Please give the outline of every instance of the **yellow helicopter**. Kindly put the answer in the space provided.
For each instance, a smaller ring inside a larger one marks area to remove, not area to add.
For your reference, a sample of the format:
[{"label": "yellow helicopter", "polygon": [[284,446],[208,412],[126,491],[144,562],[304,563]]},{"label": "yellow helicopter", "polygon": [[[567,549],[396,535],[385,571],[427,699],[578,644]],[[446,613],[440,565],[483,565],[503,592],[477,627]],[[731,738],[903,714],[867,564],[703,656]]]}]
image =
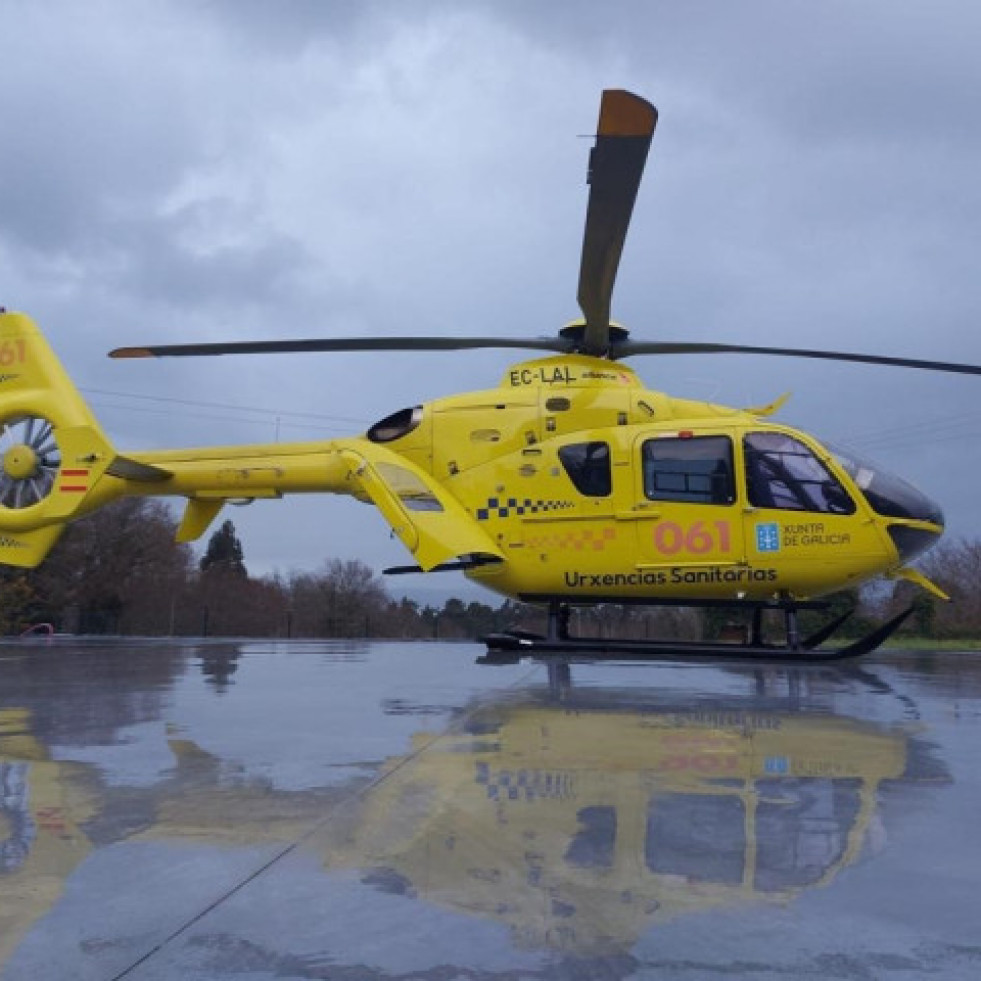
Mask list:
[{"label": "yellow helicopter", "polygon": [[[458,570],[499,594],[548,607],[548,635],[504,634],[487,639],[491,650],[525,654],[597,652],[597,641],[569,637],[568,606],[600,602],[751,607],[756,615],[738,655],[768,657],[790,650],[809,657],[859,654],[878,646],[903,619],[899,616],[859,643],[834,652],[819,648],[840,621],[806,639],[797,630],[796,611],[821,596],[883,575],[908,579],[943,595],[908,563],[936,541],[944,530],[941,509],[912,486],[864,461],[831,449],[804,432],[768,420],[784,400],[762,407],[737,409],[650,392],[621,360],[628,355],[727,352],[781,355],[981,374],[979,366],[853,353],[723,344],[638,342],[609,317],[614,280],[658,115],[652,104],[625,90],[604,91],[589,169],[590,186],[578,294],[583,317],[550,338],[448,337],[341,338],[129,347],[110,352],[117,358],[296,352],[523,348],[556,353],[512,366],[495,389],[440,399],[393,413],[360,436],[308,443],[225,446],[117,454],[34,323],[21,313],[0,314],[0,563],[36,566],[54,544],[65,523],[125,495],[186,497],[179,541],[201,537],[226,502],[246,502],[293,493],[337,493],[373,503],[416,561],[388,572]],[[609,655],[647,657],[665,649],[652,641],[601,644]],[[787,626],[779,643],[764,642],[762,610],[782,609]],[[733,653],[732,644],[701,644],[685,651],[719,656]]]}]

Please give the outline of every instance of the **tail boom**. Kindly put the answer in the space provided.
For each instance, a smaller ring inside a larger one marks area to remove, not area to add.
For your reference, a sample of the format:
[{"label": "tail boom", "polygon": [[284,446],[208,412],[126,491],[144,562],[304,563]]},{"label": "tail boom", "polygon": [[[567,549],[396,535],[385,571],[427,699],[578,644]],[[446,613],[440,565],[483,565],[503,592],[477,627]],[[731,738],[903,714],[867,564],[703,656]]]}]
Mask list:
[{"label": "tail boom", "polygon": [[187,542],[202,535],[226,501],[245,502],[297,493],[328,493],[348,495],[375,505],[423,570],[467,554],[502,560],[503,555],[463,505],[425,470],[392,450],[361,436],[309,443],[220,446],[118,454],[36,325],[22,313],[0,313],[0,563],[27,567],[39,565],[67,523],[124,496],[185,497],[188,503],[176,537]]}]

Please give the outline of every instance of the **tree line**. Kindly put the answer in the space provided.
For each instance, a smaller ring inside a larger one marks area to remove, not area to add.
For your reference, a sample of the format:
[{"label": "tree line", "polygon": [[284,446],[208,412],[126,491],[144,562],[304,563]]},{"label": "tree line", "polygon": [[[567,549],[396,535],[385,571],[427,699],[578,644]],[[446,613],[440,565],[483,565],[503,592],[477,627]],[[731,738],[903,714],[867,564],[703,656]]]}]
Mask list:
[{"label": "tree line", "polygon": [[[258,576],[248,573],[243,547],[232,522],[226,520],[211,536],[199,560],[189,545],[175,542],[176,520],[167,505],[152,500],[125,499],[70,525],[40,568],[28,570],[0,566],[0,633],[11,636],[40,623],[68,633],[168,636],[341,637],[439,639],[474,638],[512,627],[544,632],[544,611],[507,600],[497,606],[449,598],[440,608],[390,596],[382,580],[365,564],[356,560],[326,559],[318,569]],[[947,604],[904,581],[889,589],[850,590],[830,597],[831,610],[820,614],[801,614],[802,634],[841,611],[855,610],[843,633],[862,634],[907,605],[915,608],[905,632],[935,638],[981,637],[981,539],[941,542],[920,564],[923,571],[953,598]],[[582,636],[696,639],[714,636],[746,620],[733,611],[605,605],[572,610],[571,632]]]},{"label": "tree line", "polygon": [[451,599],[441,608],[423,605],[406,598],[392,598],[380,578],[365,564],[356,560],[327,559],[315,570],[255,576],[248,572],[243,548],[231,521],[226,521],[212,534],[199,560],[189,545],[175,542],[177,523],[169,507],[159,502],[134,498],[121,500],[68,526],[42,566],[28,571],[0,565],[0,633],[11,636],[42,623],[59,632],[156,636],[351,637],[386,638],[470,638],[501,629],[522,617],[520,606],[507,602],[498,607]]}]

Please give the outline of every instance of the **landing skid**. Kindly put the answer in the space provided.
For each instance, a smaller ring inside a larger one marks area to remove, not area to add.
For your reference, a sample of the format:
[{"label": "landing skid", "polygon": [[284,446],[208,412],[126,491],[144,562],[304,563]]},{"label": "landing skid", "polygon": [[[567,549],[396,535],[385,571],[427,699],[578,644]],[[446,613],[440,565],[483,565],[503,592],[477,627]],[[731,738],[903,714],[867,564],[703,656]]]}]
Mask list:
[{"label": "landing skid", "polygon": [[603,660],[728,660],[775,661],[799,663],[824,662],[860,657],[876,649],[891,636],[913,611],[911,606],[862,638],[841,648],[821,648],[821,644],[839,628],[850,614],[839,617],[802,641],[797,632],[796,607],[785,607],[787,643],[769,645],[762,636],[760,615],[756,615],[749,640],[745,643],[699,642],[644,640],[614,640],[568,636],[568,609],[556,603],[549,606],[549,631],[547,636],[516,630],[492,634],[482,638],[489,651],[478,660],[487,664],[513,663],[524,658],[550,658],[558,656],[572,660],[594,661]]}]

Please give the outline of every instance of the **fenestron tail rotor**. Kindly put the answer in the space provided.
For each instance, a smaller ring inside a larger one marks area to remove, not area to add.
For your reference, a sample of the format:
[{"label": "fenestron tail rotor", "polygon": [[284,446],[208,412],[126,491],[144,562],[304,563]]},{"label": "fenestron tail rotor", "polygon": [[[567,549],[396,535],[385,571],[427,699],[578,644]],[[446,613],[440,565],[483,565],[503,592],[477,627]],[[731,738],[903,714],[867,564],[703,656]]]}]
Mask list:
[{"label": "fenestron tail rotor", "polygon": [[25,314],[0,310],[0,429],[0,564],[30,569],[40,563],[52,548],[66,524],[122,496],[143,481],[168,475],[156,473],[158,469],[118,455],[36,324]]},{"label": "fenestron tail rotor", "polygon": [[0,422],[0,506],[17,510],[38,504],[51,494],[61,465],[61,458],[52,423],[48,419],[38,416],[15,416]]}]

